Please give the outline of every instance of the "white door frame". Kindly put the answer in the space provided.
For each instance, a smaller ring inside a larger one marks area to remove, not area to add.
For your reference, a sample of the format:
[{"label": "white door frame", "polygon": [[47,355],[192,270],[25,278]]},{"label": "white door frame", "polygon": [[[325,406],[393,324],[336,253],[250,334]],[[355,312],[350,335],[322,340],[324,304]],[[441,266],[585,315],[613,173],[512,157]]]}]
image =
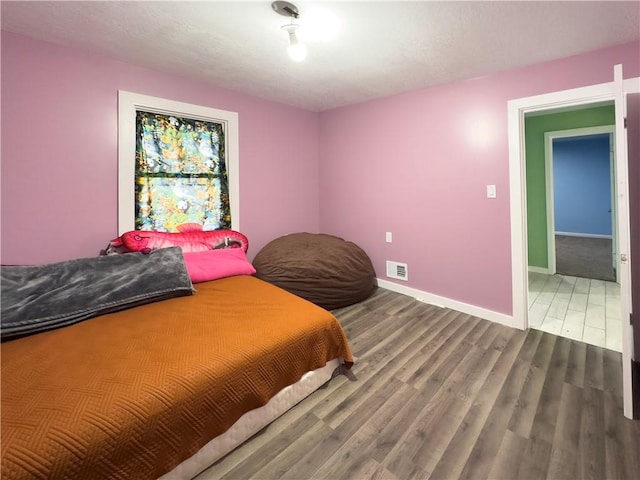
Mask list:
[{"label": "white door frame", "polygon": [[611,212],[612,216],[611,220],[612,224],[612,266],[615,268],[616,282],[619,282],[619,256],[617,251],[618,249],[618,223],[617,200],[617,178],[615,165],[616,163],[616,158],[615,154],[616,144],[615,131],[610,137],[610,146],[609,150],[610,160],[611,199]]},{"label": "white door frame", "polygon": [[[548,249],[547,269],[546,273],[552,275],[556,273],[555,226],[555,211],[554,188],[553,161],[553,141],[556,139],[601,134],[609,134],[614,137],[615,143],[615,125],[598,126],[545,132],[544,136],[545,142],[545,181],[546,203],[547,231],[547,251]],[[609,156],[611,176],[611,182],[615,184],[614,167],[613,162],[615,157]],[[612,219],[615,211],[613,204],[616,199],[613,195],[611,199],[612,205]],[[615,240],[615,232],[612,231],[612,244]],[[611,227],[615,228],[615,221]]]},{"label": "white door frame", "polygon": [[[528,329],[528,303],[527,232],[524,127],[525,114],[536,111],[552,110],[602,102],[615,101],[618,105],[622,100],[622,89],[616,88],[616,84],[623,85],[624,92],[631,93],[640,92],[640,78],[621,80],[621,66],[615,66],[615,81],[606,83],[512,100],[508,101],[508,128],[510,183],[512,273],[513,327],[523,329]],[[632,419],[631,360],[633,353],[633,339],[631,327],[626,320],[622,320],[623,336],[623,381],[624,415]],[[625,280],[621,271],[621,310],[630,313],[630,278]],[[617,137],[624,136],[624,129],[620,109],[616,107],[616,125]],[[618,191],[620,201],[625,191]],[[623,199],[628,205],[628,195]],[[628,174],[626,170],[617,174]],[[629,267],[625,273],[629,276]],[[628,234],[629,225],[625,228]]]}]

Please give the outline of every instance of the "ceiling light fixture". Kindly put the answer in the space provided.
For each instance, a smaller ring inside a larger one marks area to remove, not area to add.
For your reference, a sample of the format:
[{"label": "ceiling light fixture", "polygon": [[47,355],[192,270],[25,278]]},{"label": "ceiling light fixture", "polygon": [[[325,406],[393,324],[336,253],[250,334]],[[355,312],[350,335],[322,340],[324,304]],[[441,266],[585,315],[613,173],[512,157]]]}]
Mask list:
[{"label": "ceiling light fixture", "polygon": [[279,0],[272,3],[272,9],[277,13],[283,16],[289,17],[292,21],[290,23],[282,26],[281,29],[287,32],[289,36],[289,44],[287,51],[290,58],[295,61],[302,61],[306,56],[307,51],[305,45],[299,41],[296,32],[300,26],[293,20],[297,20],[299,16],[298,8],[293,4],[286,1]]}]

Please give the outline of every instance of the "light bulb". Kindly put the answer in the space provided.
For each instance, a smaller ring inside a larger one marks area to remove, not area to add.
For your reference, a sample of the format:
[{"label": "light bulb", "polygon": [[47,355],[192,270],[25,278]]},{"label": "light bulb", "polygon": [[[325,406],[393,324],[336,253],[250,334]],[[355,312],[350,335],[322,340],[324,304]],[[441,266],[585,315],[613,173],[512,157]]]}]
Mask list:
[{"label": "light bulb", "polygon": [[296,34],[296,32],[299,27],[300,26],[292,22],[291,24],[285,25],[280,28],[284,30],[288,33],[289,37],[289,45],[287,49],[288,54],[292,60],[297,61],[301,61],[305,59],[307,53],[306,46],[300,43]]},{"label": "light bulb", "polygon": [[301,61],[306,58],[307,52],[306,45],[299,43],[293,43],[288,46],[287,51],[290,58],[295,61]]}]

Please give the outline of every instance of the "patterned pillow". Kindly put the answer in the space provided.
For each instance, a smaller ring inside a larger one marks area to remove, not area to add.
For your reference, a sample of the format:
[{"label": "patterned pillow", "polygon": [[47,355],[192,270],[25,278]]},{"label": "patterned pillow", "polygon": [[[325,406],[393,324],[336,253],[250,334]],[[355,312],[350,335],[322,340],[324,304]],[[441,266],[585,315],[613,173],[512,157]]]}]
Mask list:
[{"label": "patterned pillow", "polygon": [[232,230],[215,230],[203,231],[201,225],[195,224],[184,224],[177,227],[179,232],[168,232],[137,230],[127,232],[112,240],[107,249],[107,253],[141,252],[146,253],[156,249],[177,246],[181,248],[183,252],[195,252],[236,247],[241,248],[246,253],[248,249],[248,238],[240,232]]}]

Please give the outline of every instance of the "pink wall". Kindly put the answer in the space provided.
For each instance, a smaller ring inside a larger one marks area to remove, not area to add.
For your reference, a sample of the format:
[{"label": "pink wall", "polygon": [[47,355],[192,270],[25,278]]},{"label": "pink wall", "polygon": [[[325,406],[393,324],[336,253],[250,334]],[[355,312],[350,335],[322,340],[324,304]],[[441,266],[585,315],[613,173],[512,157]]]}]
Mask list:
[{"label": "pink wall", "polygon": [[239,112],[241,190],[240,195],[240,227],[250,240],[250,256],[255,255],[264,244],[282,234],[303,230],[317,233],[319,225],[318,168],[318,114],[230,91],[181,77],[151,70],[80,51],[61,47],[2,31],[2,79],[1,262],[7,264],[44,263],[97,254],[117,232],[117,95],[119,89]]},{"label": "pink wall", "polygon": [[[327,232],[355,241],[371,255],[379,278],[385,278],[385,259],[408,262],[410,282],[400,284],[506,314],[511,314],[511,270],[507,133],[507,100],[612,80],[612,65],[623,62],[626,77],[639,76],[639,42],[566,59],[404,94],[317,114],[218,88],[207,84],[2,32],[2,263],[41,263],[97,254],[117,232],[117,89],[240,112],[241,228],[251,239],[251,256],[274,237],[294,231]],[[497,185],[498,199],[486,199],[486,184]],[[393,231],[393,244],[384,243],[384,232]]]},{"label": "pink wall", "polygon": [[[396,283],[509,315],[512,311],[508,140],[507,135],[507,100],[611,81],[615,64],[623,63],[626,78],[639,76],[640,42],[628,44],[562,60],[427,89],[324,112],[320,117],[320,231],[350,239],[360,245],[372,258],[378,277],[385,279],[385,260],[407,262],[409,282]],[[497,185],[497,199],[486,199],[486,184]],[[393,244],[385,243],[385,231],[393,232]]]}]

